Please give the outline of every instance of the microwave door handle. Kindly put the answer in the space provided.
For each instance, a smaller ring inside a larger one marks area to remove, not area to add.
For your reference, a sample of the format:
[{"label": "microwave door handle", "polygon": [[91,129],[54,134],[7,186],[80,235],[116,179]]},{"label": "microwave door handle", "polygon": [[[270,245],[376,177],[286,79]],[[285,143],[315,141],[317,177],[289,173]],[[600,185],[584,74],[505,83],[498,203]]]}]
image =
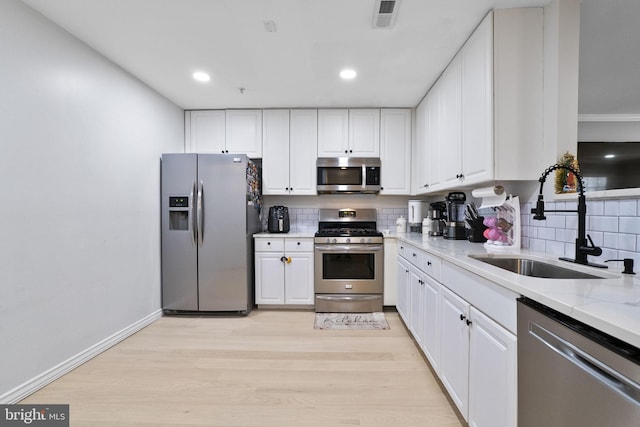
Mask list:
[{"label": "microwave door handle", "polygon": [[363,164],[361,168],[362,174],[362,187],[364,190],[367,184],[366,170],[366,166]]}]

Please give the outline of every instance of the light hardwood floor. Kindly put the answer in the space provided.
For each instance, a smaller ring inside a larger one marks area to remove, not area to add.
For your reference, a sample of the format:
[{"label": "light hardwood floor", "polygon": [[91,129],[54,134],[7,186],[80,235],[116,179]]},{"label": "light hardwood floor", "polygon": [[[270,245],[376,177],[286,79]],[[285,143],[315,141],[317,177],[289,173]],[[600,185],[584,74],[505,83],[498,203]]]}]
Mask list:
[{"label": "light hardwood floor", "polygon": [[297,426],[446,427],[463,425],[395,312],[385,313],[391,329],[382,331],[313,330],[314,312],[255,310],[246,318],[164,317],[134,335],[25,399],[20,403],[69,403],[72,426],[172,426],[183,425],[243,427],[274,426]]}]

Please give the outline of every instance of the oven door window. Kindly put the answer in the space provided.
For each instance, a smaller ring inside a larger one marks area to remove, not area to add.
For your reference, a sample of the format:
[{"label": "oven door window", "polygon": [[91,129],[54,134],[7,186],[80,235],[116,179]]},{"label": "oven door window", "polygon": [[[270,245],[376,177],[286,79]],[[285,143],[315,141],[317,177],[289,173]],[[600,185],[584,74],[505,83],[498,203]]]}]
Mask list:
[{"label": "oven door window", "polygon": [[318,169],[318,185],[362,185],[362,169],[359,167],[322,167]]},{"label": "oven door window", "polygon": [[375,254],[371,253],[323,253],[323,267],[322,271],[324,279],[333,280],[375,280]]}]

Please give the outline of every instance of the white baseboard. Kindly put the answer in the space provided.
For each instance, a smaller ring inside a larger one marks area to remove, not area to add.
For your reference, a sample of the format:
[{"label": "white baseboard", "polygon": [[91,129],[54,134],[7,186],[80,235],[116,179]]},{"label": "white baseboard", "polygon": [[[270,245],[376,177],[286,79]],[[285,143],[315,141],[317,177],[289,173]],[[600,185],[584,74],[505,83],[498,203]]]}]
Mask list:
[{"label": "white baseboard", "polygon": [[9,404],[16,403],[43,387],[57,379],[96,356],[122,341],[155,321],[162,316],[162,310],[158,310],[154,312],[127,327],[70,358],[6,393],[0,396],[0,404]]}]

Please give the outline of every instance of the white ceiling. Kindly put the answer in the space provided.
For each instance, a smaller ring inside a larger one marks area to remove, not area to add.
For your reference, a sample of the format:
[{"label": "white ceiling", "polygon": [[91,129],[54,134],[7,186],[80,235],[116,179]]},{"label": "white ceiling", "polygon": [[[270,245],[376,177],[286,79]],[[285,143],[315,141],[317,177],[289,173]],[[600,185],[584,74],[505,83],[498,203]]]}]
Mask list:
[{"label": "white ceiling", "polygon": [[[390,29],[374,29],[372,25],[375,0],[22,0],[184,109],[292,107],[411,107],[416,105],[484,15],[492,8],[546,5],[551,0],[399,0],[395,26]],[[582,0],[582,25],[580,63],[580,113],[640,113],[640,85],[635,77],[640,66],[637,48],[640,44],[640,0]],[[338,71],[346,66],[355,68],[359,74],[355,81],[340,81]],[[209,71],[213,79],[205,84],[195,82],[190,75],[197,70]],[[275,20],[278,32],[266,33],[264,20]]]},{"label": "white ceiling", "polygon": [[[395,26],[390,29],[373,29],[374,0],[22,0],[184,109],[291,107],[411,107],[416,105],[464,41],[491,8],[547,4],[549,0],[399,0]],[[353,81],[341,81],[337,73],[346,66],[357,69],[358,77]],[[195,82],[190,75],[198,69],[211,73],[212,80],[205,84]],[[276,21],[277,33],[266,33],[263,23],[266,19]]]}]

